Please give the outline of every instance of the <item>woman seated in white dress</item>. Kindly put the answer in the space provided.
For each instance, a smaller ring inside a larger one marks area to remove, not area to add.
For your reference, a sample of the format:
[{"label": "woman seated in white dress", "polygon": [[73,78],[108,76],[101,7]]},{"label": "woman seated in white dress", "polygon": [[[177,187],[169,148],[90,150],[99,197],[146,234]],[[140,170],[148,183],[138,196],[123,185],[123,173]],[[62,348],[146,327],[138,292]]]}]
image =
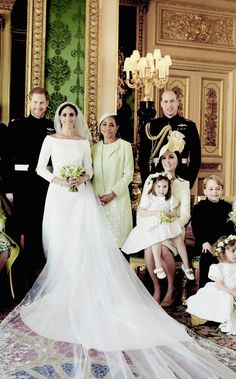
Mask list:
[{"label": "woman seated in white dress", "polygon": [[[42,146],[37,168],[37,172],[50,182],[45,207],[43,223],[43,240],[47,261],[46,266],[22,303],[15,308],[0,325],[0,378],[32,377],[36,373],[43,372],[44,377],[71,378],[87,379],[91,377],[118,379],[142,378],[146,379],[165,378],[198,379],[235,378],[235,373],[219,362],[192,339],[183,326],[167,315],[148,292],[132,270],[115,243],[104,214],[103,207],[99,205],[89,180],[92,175],[91,156],[89,139],[90,133],[77,106],[69,103],[59,105],[55,118],[56,135],[46,137]],[[51,156],[54,172],[47,171],[47,163]],[[52,370],[56,367],[57,372],[52,375]]]},{"label": "woman seated in white dress", "polygon": [[171,193],[171,183],[172,177],[164,172],[149,175],[149,181],[144,188],[137,211],[137,224],[129,235],[122,248],[122,250],[128,254],[131,254],[139,251],[143,249],[151,247],[152,254],[155,262],[155,266],[154,273],[157,275],[158,279],[163,279],[166,277],[166,273],[162,266],[161,252],[162,248],[162,244],[169,240],[174,243],[183,262],[182,269],[189,280],[194,280],[193,270],[189,266],[188,256],[185,244],[181,235],[181,227],[179,221],[178,203]]},{"label": "woman seated in white dress", "polygon": [[[170,135],[168,143],[161,148],[157,164],[155,170],[159,172],[163,171],[172,177],[171,188],[172,195],[176,198],[178,204],[179,218],[179,222],[182,229],[182,238],[185,239],[185,225],[190,221],[190,186],[189,182],[181,178],[179,175],[181,164],[180,154],[184,147],[185,143],[183,134],[177,131],[173,131]],[[153,282],[154,290],[153,297],[158,303],[162,299],[161,303],[162,307],[170,307],[175,301],[176,294],[175,285],[176,262],[174,258],[178,253],[176,246],[171,240],[165,240],[162,244],[162,249],[161,254],[162,264],[167,276],[167,290],[164,296],[161,293],[161,289],[159,281],[155,273],[153,272],[155,265],[150,248],[145,249],[145,260],[149,274]],[[145,183],[144,188],[149,182],[153,174],[150,174]],[[192,274],[191,270],[189,273]]]}]

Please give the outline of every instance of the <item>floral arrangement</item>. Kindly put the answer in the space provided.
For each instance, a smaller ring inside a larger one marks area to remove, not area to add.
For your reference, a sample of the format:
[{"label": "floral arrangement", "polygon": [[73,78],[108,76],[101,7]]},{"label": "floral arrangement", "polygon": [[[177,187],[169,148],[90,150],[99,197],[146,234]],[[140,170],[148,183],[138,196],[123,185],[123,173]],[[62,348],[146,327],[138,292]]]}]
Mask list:
[{"label": "floral arrangement", "polygon": [[233,222],[236,228],[236,206],[234,203],[233,210],[229,213],[228,217],[229,216],[228,220]]},{"label": "floral arrangement", "polygon": [[235,241],[236,241],[236,235],[229,235],[228,237],[222,240],[218,243],[215,246],[214,255],[218,256],[219,258],[225,250],[227,246],[228,246],[230,242]]},{"label": "floral arrangement", "polygon": [[160,212],[160,223],[163,224],[168,224],[173,222],[177,219],[176,218],[175,216],[171,216],[168,211],[163,210],[161,211]]},{"label": "floral arrangement", "polygon": [[9,250],[11,246],[9,241],[1,232],[0,235],[0,252],[3,251]]},{"label": "floral arrangement", "polygon": [[[60,170],[60,177],[65,180],[69,181],[69,179],[76,178],[78,178],[84,175],[85,173],[85,171],[83,167],[76,164],[66,164],[68,165],[64,165]],[[69,188],[70,193],[71,192],[77,192],[78,190],[77,186],[73,186]]]}]

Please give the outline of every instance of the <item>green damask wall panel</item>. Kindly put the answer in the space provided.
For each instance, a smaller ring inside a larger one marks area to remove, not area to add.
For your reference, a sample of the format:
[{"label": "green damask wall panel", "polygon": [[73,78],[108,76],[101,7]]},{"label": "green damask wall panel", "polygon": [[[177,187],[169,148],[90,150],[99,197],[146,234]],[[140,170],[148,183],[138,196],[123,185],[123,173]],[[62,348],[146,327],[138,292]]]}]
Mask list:
[{"label": "green damask wall panel", "polygon": [[83,112],[84,106],[84,71],[85,49],[85,26],[86,0],[47,0],[47,27],[46,36],[47,34],[46,47],[45,86],[50,95],[50,105],[46,116],[53,119],[54,114],[57,107],[60,103],[67,100],[76,103]]}]

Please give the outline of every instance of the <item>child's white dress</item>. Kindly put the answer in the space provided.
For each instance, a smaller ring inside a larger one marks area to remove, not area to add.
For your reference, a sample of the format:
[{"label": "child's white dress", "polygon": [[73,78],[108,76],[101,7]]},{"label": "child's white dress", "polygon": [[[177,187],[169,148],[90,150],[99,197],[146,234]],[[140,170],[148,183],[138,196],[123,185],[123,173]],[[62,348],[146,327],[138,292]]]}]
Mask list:
[{"label": "child's white dress", "polygon": [[[187,307],[186,311],[196,316],[207,320],[221,323],[220,328],[222,332],[226,332],[232,334],[236,334],[236,314],[233,310],[234,306],[234,297],[225,291],[218,289],[215,282],[209,282],[204,287],[199,289],[195,295],[191,296],[187,299]],[[208,275],[211,280],[220,279],[224,282],[227,287],[232,289],[236,289],[236,263],[220,263],[216,264],[211,264]]]},{"label": "child's white dress", "polygon": [[[149,247],[159,242],[161,242],[170,238],[173,238],[181,234],[181,228],[178,219],[170,223],[161,223],[160,216],[139,216],[137,219],[137,224],[134,228],[130,233],[127,239],[122,247],[122,251],[128,254],[132,254]],[[152,194],[148,194],[147,196],[142,196],[139,206],[147,210],[151,210],[168,211],[172,210],[178,205],[176,200],[173,196],[167,201],[164,196],[158,197]]]}]

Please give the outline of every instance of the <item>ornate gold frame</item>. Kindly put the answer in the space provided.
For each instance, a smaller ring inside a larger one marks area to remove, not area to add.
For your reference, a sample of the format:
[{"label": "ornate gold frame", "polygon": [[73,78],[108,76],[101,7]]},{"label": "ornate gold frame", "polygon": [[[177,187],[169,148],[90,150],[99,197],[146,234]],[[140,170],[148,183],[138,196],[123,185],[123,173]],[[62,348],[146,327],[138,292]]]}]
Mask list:
[{"label": "ornate gold frame", "polygon": [[25,113],[27,114],[29,110],[28,107],[28,94],[31,88],[38,86],[44,86],[45,60],[45,48],[46,26],[46,0],[28,0],[27,19],[27,28],[26,51],[26,64],[25,87]]},{"label": "ornate gold frame", "polygon": [[0,29],[0,82],[0,121],[8,125],[9,118],[10,90],[10,78],[11,56],[11,14],[14,4],[15,0],[0,0],[0,14],[2,22]]}]

